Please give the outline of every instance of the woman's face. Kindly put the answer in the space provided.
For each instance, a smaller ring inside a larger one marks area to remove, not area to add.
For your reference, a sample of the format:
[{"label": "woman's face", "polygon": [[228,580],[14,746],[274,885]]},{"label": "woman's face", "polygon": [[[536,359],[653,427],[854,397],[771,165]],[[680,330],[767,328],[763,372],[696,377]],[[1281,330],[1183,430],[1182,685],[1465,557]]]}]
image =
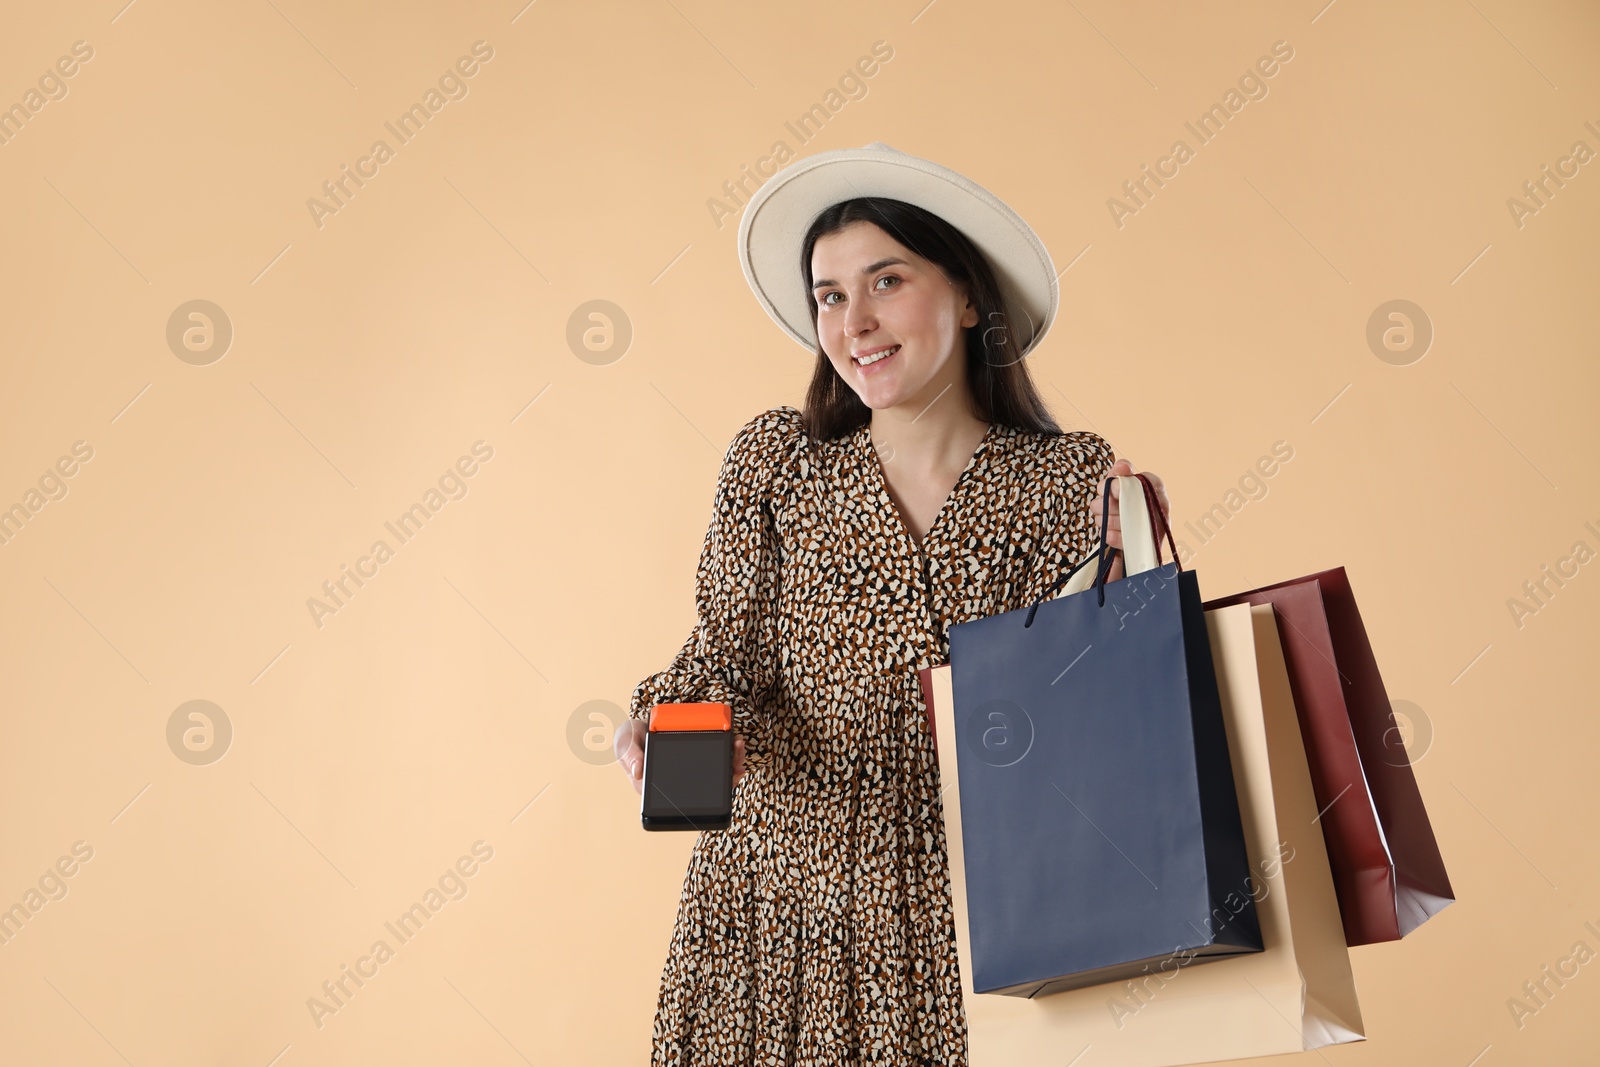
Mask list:
[{"label": "woman's face", "polygon": [[[817,332],[824,351],[837,372],[872,410],[908,405],[919,414],[948,388],[965,389],[965,329],[979,323],[977,310],[936,265],[910,251],[874,223],[857,222],[817,241],[812,254],[813,294],[818,304]],[[857,357],[891,346],[900,346],[891,356],[863,367]]]}]

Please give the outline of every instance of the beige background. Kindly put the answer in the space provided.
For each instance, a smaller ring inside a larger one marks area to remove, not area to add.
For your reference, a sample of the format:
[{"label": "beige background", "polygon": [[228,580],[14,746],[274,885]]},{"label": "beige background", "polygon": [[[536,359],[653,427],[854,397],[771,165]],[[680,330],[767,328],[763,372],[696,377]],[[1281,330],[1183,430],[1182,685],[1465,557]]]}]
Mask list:
[{"label": "beige background", "polygon": [[[733,4],[707,0],[371,5],[111,2],[14,7],[0,36],[0,106],[22,105],[1,146],[0,506],[28,514],[0,548],[4,693],[0,902],[29,912],[0,948],[0,1030],[5,1064],[642,1063],[691,836],[643,833],[636,796],[608,760],[610,730],[637,680],[665,665],[692,623],[692,576],[723,448],[764,407],[799,402],[810,362],[751,298],[736,262],[737,200],[719,227],[707,202],[784,140],[798,154],[877,141],[949,164],[1005,198],[1039,229],[1062,271],[1063,315],[1030,363],[1064,426],[1093,428],[1167,484],[1182,524],[1221,506],[1227,525],[1184,550],[1211,596],[1340,564],[1348,568],[1392,696],[1412,725],[1417,771],[1460,900],[1405,941],[1352,952],[1370,1040],[1321,1055],[1348,1064],[1562,1064],[1594,1056],[1600,963],[1586,964],[1536,1012],[1515,1020],[1507,1002],[1565,958],[1600,951],[1594,648],[1600,528],[1593,300],[1600,218],[1600,16],[1591,4],[1146,4]],[[385,130],[480,41],[493,53],[409,143]],[[234,332],[228,349],[168,345],[168,321],[194,299],[214,302]],[[382,138],[393,155],[320,226],[306,202]],[[1107,203],[1183,138],[1195,154],[1121,226]],[[306,1003],[382,938],[395,950],[320,1026]],[[1395,299],[1432,324],[1430,346],[1372,347],[1367,324]],[[1580,143],[1585,164],[1521,223],[1508,203]],[[612,301],[630,343],[569,343],[591,300]],[[1257,94],[1204,146],[1185,128],[1242,81]],[[319,625],[306,601],[357,565],[372,576]],[[190,700],[212,701],[213,735],[169,742],[169,721]],[[385,927],[442,882],[436,913],[404,944]],[[416,503],[440,507],[406,544],[384,528]],[[1576,553],[1562,585],[1536,605],[1522,588]],[[806,145],[785,124],[816,105],[828,116]],[[829,98],[879,40],[893,56]],[[1294,455],[1258,484],[1248,473],[1281,440]],[[1245,77],[1282,40],[1294,53],[1267,78]],[[359,562],[380,538],[395,550],[381,565]]]}]

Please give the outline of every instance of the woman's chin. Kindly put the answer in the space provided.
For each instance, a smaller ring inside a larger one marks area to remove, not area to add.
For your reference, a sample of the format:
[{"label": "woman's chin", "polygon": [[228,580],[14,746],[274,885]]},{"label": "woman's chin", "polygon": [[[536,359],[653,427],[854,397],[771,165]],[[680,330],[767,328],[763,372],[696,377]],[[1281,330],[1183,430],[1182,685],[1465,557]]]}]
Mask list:
[{"label": "woman's chin", "polygon": [[857,395],[866,406],[874,411],[892,408],[903,402],[898,390],[884,388],[874,383],[865,388],[856,387]]},{"label": "woman's chin", "polygon": [[915,391],[909,388],[899,370],[887,368],[881,376],[862,376],[852,365],[850,374],[844,377],[846,381],[864,405],[873,410],[885,410],[905,404],[912,399]]}]

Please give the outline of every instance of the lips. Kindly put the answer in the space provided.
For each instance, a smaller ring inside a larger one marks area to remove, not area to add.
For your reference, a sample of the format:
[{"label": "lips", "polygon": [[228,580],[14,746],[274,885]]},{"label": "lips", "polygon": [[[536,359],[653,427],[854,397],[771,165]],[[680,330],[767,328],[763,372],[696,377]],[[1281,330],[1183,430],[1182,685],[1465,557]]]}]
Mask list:
[{"label": "lips", "polygon": [[[880,346],[860,354],[852,354],[852,360],[863,369],[869,369],[885,362],[897,355],[901,345],[892,345]],[[869,363],[863,363],[864,359],[873,361]],[[881,354],[888,351],[887,356]]]}]

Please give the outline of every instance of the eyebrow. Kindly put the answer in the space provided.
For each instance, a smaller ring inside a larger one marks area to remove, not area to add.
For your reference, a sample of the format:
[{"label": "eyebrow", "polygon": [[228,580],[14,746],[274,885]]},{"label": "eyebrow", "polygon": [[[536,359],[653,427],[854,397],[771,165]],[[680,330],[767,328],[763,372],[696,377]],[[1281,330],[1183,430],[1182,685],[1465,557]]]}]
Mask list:
[{"label": "eyebrow", "polygon": [[[863,268],[860,274],[869,275],[887,266],[894,265],[911,265],[906,261],[895,256],[877,261]],[[828,279],[814,281],[813,290],[827,286],[838,285],[836,281]]]}]

